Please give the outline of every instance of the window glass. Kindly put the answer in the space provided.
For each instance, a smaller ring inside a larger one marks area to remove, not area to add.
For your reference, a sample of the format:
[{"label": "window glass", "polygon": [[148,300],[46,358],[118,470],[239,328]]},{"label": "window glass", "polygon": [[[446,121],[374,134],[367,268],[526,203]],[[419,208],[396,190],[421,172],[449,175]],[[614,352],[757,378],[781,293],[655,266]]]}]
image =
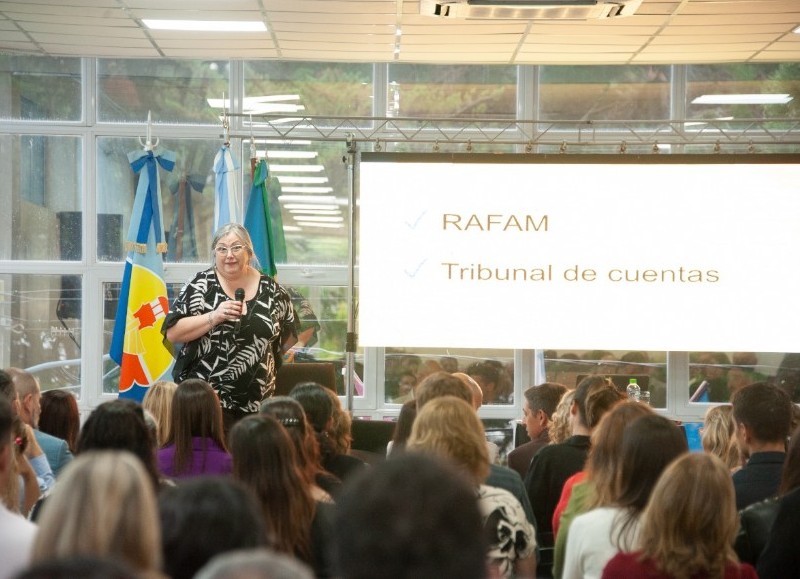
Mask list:
[{"label": "window glass", "polygon": [[609,377],[620,390],[624,390],[632,378],[636,378],[642,392],[649,392],[651,406],[658,408],[666,408],[666,352],[640,351],[617,351],[595,350],[591,351],[573,350],[547,350],[544,352],[546,380],[560,383],[570,388],[575,387],[585,376],[598,374]]},{"label": "window glass", "polygon": [[547,120],[597,121],[602,120],[622,121],[633,120],[646,124],[646,119],[669,119],[670,105],[670,66],[647,65],[643,66],[542,66],[540,70],[540,119]]},{"label": "window glass", "polygon": [[97,118],[102,122],[127,122],[142,123],[146,121],[150,110],[154,122],[202,124],[219,124],[220,108],[211,106],[207,99],[229,98],[229,61],[114,59],[99,59],[97,66]]},{"label": "window glass", "polygon": [[735,120],[796,118],[800,117],[800,63],[766,63],[760,64],[736,63],[734,64],[692,65],[687,68],[686,110],[688,119],[715,119],[721,121],[732,121],[731,127],[719,126],[733,130],[746,128],[746,124],[736,124]]},{"label": "window glass", "polygon": [[82,119],[81,98],[81,60],[77,58],[57,58],[0,54],[0,118],[7,119],[45,121],[78,121]]},{"label": "window glass", "polygon": [[245,61],[244,66],[244,114],[285,115],[289,120],[293,115],[308,116],[372,116],[372,64],[321,63],[305,62],[281,62],[265,60],[261,61]]},{"label": "window glass", "polygon": [[433,373],[440,371],[465,373],[474,378],[482,388],[484,405],[505,405],[514,403],[514,373],[513,352],[508,350],[447,349],[449,350],[387,348],[385,358],[385,403],[401,404],[412,398],[414,389],[424,378]]},{"label": "window glass", "polygon": [[755,382],[770,381],[785,389],[795,402],[800,402],[800,353],[743,352],[691,352],[689,372],[690,379],[688,393],[690,402],[729,402],[736,391],[742,387]]},{"label": "window glass", "polygon": [[81,380],[81,311],[82,275],[2,274],[0,278],[0,318],[3,322],[0,326],[0,355],[3,367],[16,367],[29,370],[39,378],[43,390],[59,388],[68,389],[79,396]]},{"label": "window glass", "polygon": [[82,155],[80,139],[71,137],[32,135],[20,135],[7,135],[0,137],[0,147],[9,153],[0,162],[0,174],[5,175],[5,186],[0,194],[5,211],[0,212],[0,259],[27,260],[81,260],[81,229]]},{"label": "window glass", "polygon": [[388,73],[387,116],[397,117],[479,119],[515,119],[516,110],[517,66],[464,66],[409,64],[390,64]]}]

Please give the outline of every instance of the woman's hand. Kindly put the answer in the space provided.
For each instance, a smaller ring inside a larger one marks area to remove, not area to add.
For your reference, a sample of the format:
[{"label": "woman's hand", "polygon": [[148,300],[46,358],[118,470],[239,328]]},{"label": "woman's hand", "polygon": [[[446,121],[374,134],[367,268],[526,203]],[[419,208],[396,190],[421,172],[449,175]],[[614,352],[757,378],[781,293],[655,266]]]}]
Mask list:
[{"label": "woman's hand", "polygon": [[234,321],[240,318],[243,313],[243,302],[232,300],[227,300],[221,302],[214,311],[213,316],[215,320],[215,324],[221,323],[225,321]]}]

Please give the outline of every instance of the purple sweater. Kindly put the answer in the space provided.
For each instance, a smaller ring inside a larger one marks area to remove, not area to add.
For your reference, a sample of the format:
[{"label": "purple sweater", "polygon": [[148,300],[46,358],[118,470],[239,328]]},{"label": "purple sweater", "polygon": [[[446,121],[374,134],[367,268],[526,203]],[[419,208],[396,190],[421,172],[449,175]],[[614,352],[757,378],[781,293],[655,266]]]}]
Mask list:
[{"label": "purple sweater", "polygon": [[163,475],[172,478],[188,478],[201,475],[229,474],[232,470],[232,461],[231,456],[211,439],[205,439],[207,450],[203,452],[204,439],[200,437],[192,437],[192,459],[187,471],[177,474],[173,466],[175,455],[175,445],[171,444],[159,449],[157,455],[159,469]]}]

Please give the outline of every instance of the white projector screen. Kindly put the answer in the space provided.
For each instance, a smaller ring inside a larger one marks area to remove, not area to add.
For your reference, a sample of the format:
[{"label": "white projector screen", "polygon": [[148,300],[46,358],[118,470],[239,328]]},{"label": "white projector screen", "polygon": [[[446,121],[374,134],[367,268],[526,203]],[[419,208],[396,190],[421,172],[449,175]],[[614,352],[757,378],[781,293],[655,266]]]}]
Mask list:
[{"label": "white projector screen", "polygon": [[359,343],[366,346],[425,347],[800,352],[800,227],[800,156],[628,156],[424,155],[364,153],[360,167]]}]

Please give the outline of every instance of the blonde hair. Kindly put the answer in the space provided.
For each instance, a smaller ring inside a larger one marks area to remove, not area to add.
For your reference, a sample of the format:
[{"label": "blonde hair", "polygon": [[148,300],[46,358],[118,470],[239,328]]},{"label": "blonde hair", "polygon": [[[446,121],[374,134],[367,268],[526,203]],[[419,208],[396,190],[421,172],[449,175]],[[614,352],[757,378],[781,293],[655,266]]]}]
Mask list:
[{"label": "blonde hair", "polygon": [[731,470],[741,466],[741,461],[739,448],[736,442],[732,405],[720,405],[709,408],[705,415],[701,438],[703,449],[707,452],[719,457],[727,467]]},{"label": "blonde hair", "polygon": [[157,572],[161,566],[161,534],[155,494],[151,480],[139,459],[125,451],[89,451],[80,455],[67,466],[43,507],[37,536],[33,547],[32,562],[82,555],[106,556],[118,558],[142,573]]},{"label": "blonde hair", "polygon": [[724,577],[726,564],[739,563],[732,546],[738,527],[738,516],[735,504],[735,494],[729,469],[717,456],[706,453],[687,453],[675,460],[664,472],[655,486],[643,515],[640,536],[642,558],[651,559],[660,571],[676,579],[687,579],[695,576]]},{"label": "blonde hair", "polygon": [[569,419],[570,409],[576,393],[573,388],[564,393],[552,415],[551,424],[549,428],[549,436],[551,444],[557,444],[563,442],[571,436],[571,429]]},{"label": "blonde hair", "polygon": [[178,385],[174,382],[165,380],[161,380],[153,384],[146,393],[143,400],[142,405],[145,410],[149,411],[155,420],[157,427],[157,446],[160,448],[166,445],[172,424],[172,401]]},{"label": "blonde hair", "polygon": [[407,450],[415,450],[427,452],[450,459],[458,466],[466,470],[476,484],[482,484],[489,474],[489,458],[483,426],[474,409],[468,402],[454,396],[443,396],[429,401],[420,410],[413,424],[411,434],[406,446]]},{"label": "blonde hair", "polygon": [[352,419],[349,413],[343,409],[341,402],[336,392],[328,388],[323,388],[323,391],[328,395],[331,400],[332,412],[332,423],[328,433],[329,438],[338,454],[348,454],[351,448],[352,440]]}]

